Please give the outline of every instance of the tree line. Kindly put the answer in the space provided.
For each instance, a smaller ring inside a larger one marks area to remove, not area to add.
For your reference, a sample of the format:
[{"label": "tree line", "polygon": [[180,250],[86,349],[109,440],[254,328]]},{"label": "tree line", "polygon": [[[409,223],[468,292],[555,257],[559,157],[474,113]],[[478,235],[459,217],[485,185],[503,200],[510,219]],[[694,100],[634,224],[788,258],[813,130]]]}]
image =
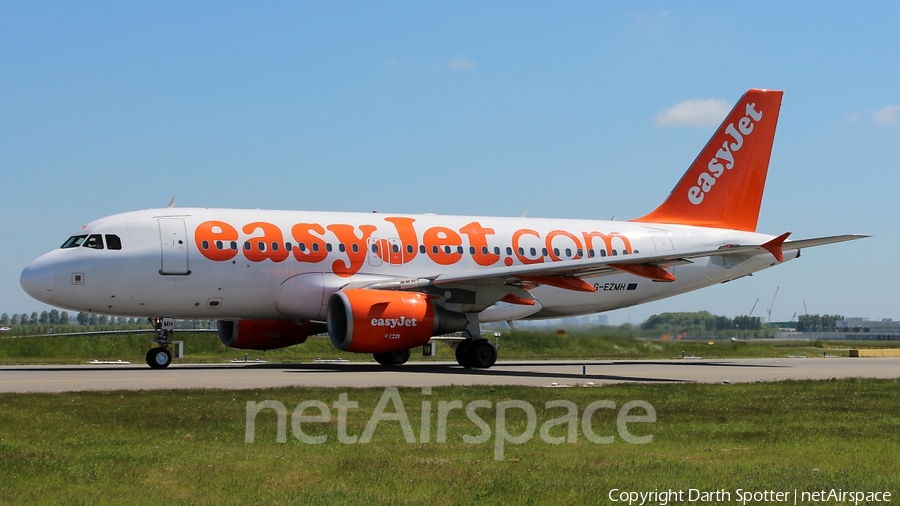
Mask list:
[{"label": "tree line", "polygon": [[753,317],[744,315],[733,318],[722,316],[714,315],[707,311],[687,312],[663,313],[653,315],[640,326],[644,330],[658,330],[674,332],[703,333],[729,331],[734,330],[751,331],[764,330],[764,325],[760,317]]},{"label": "tree line", "polygon": [[146,318],[135,318],[115,317],[78,312],[73,318],[67,311],[61,311],[53,309],[39,313],[35,311],[30,314],[24,313],[10,315],[6,313],[0,314],[0,326],[50,325],[80,325],[84,326],[105,325],[142,325],[147,324]]}]

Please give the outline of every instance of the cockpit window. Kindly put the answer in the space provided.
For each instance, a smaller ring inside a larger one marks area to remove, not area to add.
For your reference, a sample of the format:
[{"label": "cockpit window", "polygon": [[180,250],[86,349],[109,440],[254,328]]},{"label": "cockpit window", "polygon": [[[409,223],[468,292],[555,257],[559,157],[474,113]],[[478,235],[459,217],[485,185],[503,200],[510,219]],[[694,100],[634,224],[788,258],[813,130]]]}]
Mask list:
[{"label": "cockpit window", "polygon": [[116,235],[110,234],[106,234],[105,237],[106,245],[109,250],[122,250],[122,244],[120,238]]},{"label": "cockpit window", "polygon": [[83,246],[84,247],[101,250],[104,249],[102,237],[100,234],[91,234],[84,243]]},{"label": "cockpit window", "polygon": [[78,236],[73,236],[66,240],[61,247],[63,249],[73,248],[81,246],[87,237],[87,235],[76,235]]}]

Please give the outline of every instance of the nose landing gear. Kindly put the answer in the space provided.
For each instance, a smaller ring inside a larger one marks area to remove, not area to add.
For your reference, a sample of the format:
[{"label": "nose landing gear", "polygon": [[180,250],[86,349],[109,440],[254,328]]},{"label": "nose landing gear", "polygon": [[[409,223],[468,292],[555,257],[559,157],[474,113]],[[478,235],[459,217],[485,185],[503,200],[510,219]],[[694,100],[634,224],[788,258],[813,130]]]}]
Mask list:
[{"label": "nose landing gear", "polygon": [[151,368],[158,369],[162,369],[168,367],[171,363],[172,359],[172,355],[168,348],[171,344],[169,337],[172,332],[174,332],[175,324],[174,318],[164,318],[158,317],[149,319],[157,333],[152,342],[159,344],[157,348],[153,348],[149,350],[146,356],[147,363]]}]

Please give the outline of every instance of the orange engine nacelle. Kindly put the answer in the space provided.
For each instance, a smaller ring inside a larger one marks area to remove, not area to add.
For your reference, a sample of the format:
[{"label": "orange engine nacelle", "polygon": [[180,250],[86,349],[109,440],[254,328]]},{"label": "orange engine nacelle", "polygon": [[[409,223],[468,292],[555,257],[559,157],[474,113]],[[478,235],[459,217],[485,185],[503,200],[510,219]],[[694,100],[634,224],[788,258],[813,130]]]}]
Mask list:
[{"label": "orange engine nacelle", "polygon": [[217,320],[217,327],[221,342],[226,346],[239,349],[266,350],[281,348],[305,342],[309,335],[324,332],[324,325],[303,321],[299,323],[292,320]]},{"label": "orange engine nacelle", "polygon": [[466,315],[438,308],[427,295],[415,292],[400,292],[358,289],[349,289],[333,294],[329,300],[327,311],[328,332],[333,344],[340,350],[365,353],[386,353],[424,345],[435,335],[466,330]]}]

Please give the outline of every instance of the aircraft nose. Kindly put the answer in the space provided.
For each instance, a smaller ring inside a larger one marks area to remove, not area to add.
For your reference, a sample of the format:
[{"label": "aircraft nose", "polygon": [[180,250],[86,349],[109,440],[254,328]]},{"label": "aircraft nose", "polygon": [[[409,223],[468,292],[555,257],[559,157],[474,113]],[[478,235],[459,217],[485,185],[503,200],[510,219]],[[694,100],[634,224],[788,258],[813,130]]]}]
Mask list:
[{"label": "aircraft nose", "polygon": [[20,278],[20,284],[25,291],[32,297],[42,302],[49,303],[52,297],[54,285],[55,270],[53,261],[45,255],[31,262],[23,271]]}]

